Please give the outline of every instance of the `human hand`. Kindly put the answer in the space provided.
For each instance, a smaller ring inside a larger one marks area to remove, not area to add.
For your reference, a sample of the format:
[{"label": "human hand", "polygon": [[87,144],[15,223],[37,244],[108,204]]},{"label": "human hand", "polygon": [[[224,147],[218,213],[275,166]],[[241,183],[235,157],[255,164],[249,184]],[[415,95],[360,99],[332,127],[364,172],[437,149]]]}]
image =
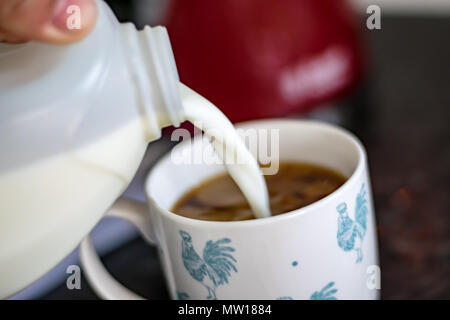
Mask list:
[{"label": "human hand", "polygon": [[[11,43],[18,43],[32,40],[51,43],[61,44],[74,42],[79,40],[86,36],[94,27],[97,16],[97,8],[95,0],[0,0],[0,41]],[[76,20],[73,15],[78,13],[79,20]],[[80,24],[73,24],[74,20],[80,22]],[[69,6],[78,6],[74,7],[69,8]],[[72,23],[67,20],[71,19]]]}]

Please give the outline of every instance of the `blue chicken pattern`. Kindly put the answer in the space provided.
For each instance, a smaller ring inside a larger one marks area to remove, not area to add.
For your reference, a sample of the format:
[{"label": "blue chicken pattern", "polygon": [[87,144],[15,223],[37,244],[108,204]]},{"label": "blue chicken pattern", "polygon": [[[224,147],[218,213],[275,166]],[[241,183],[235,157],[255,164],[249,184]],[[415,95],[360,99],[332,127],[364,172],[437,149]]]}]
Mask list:
[{"label": "blue chicken pattern", "polygon": [[321,291],[316,291],[311,295],[310,300],[337,300],[337,299],[334,295],[336,294],[338,290],[334,288],[335,282],[330,282],[324,287],[323,287]]},{"label": "blue chicken pattern", "polygon": [[338,205],[336,208],[339,214],[338,221],[337,241],[340,248],[347,252],[354,250],[357,252],[357,256],[356,263],[360,263],[363,259],[362,244],[367,228],[367,215],[368,211],[365,186],[363,183],[360,190],[356,198],[354,221],[348,216],[347,205],[345,202]]},{"label": "blue chicken pattern", "polygon": [[216,288],[221,285],[228,284],[228,278],[231,274],[232,271],[236,272],[238,271],[234,264],[238,261],[230,254],[236,250],[233,247],[226,245],[232,242],[229,238],[224,238],[214,241],[208,240],[203,250],[203,257],[201,258],[194,249],[191,236],[188,232],[181,230],[179,232],[182,238],[181,247],[181,254],[183,263],[186,269],[193,278],[204,286],[208,292],[206,299],[216,300]]},{"label": "blue chicken pattern", "polygon": [[[321,291],[316,291],[310,296],[310,300],[339,300],[334,296],[338,291],[335,287],[334,289],[335,282],[330,282],[324,287],[323,287]],[[283,296],[278,298],[276,299],[278,300],[295,300],[290,296]]]},{"label": "blue chicken pattern", "polygon": [[189,295],[188,294],[184,292],[176,291],[178,301],[179,300],[187,300],[189,299]]}]

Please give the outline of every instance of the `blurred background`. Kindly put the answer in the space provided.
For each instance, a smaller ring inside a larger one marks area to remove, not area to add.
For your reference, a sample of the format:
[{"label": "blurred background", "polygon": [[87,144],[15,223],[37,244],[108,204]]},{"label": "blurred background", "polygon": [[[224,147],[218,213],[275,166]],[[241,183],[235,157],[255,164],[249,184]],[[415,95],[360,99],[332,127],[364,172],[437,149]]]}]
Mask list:
[{"label": "blurred background", "polygon": [[[257,118],[280,117],[308,117],[338,124],[354,132],[363,142],[367,150],[372,180],[377,222],[382,278],[381,298],[386,299],[450,299],[450,126],[450,0],[356,0],[352,1],[318,0],[232,0],[220,1],[198,0],[108,0],[120,21],[132,21],[139,27],[149,24],[167,26],[182,81],[217,105],[234,122]],[[94,229],[94,241],[109,271],[125,285],[147,298],[169,298],[154,248],[148,246],[126,222],[109,218],[104,220]],[[81,290],[68,290],[65,285],[67,265],[79,264],[78,253],[74,252],[40,280],[12,299],[97,299],[84,279]],[[126,195],[144,201],[143,184],[145,175],[157,159],[173,146],[166,133],[165,138],[151,144],[144,161]],[[381,29],[368,29],[367,21],[374,11],[367,12],[368,6],[376,4],[381,10]]]}]

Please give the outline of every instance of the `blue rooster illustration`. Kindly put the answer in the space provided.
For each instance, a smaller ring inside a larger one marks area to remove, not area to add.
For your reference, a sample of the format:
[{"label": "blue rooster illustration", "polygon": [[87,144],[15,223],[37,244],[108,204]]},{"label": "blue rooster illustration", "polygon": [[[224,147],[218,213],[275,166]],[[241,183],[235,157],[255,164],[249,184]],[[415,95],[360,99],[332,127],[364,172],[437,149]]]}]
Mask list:
[{"label": "blue rooster illustration", "polygon": [[339,214],[338,221],[338,227],[337,238],[338,244],[345,252],[355,250],[357,253],[357,258],[356,263],[360,263],[363,259],[362,244],[366,231],[367,225],[367,215],[368,211],[365,187],[364,183],[356,198],[354,221],[348,216],[347,207],[346,203],[341,203],[336,208]]},{"label": "blue rooster illustration", "polygon": [[[315,291],[310,297],[310,300],[339,300],[335,296],[338,290],[333,286],[335,286],[335,282],[329,282],[328,284],[319,291]],[[278,300],[295,300],[290,296],[283,296],[278,298],[276,299]]]},{"label": "blue rooster illustration", "polygon": [[179,300],[187,300],[189,299],[189,295],[188,294],[184,292],[176,291],[178,301]]},{"label": "blue rooster illustration", "polygon": [[229,238],[223,238],[214,242],[210,240],[207,241],[203,251],[203,258],[200,257],[195,250],[192,243],[192,238],[188,232],[181,230],[179,232],[182,239],[182,258],[185,268],[194,279],[202,284],[208,291],[207,299],[215,300],[217,299],[215,291],[217,287],[228,283],[228,278],[231,274],[232,271],[237,272],[237,269],[234,264],[238,261],[230,254],[236,250],[228,245],[231,241]]},{"label": "blue rooster illustration", "polygon": [[333,295],[336,294],[338,290],[334,288],[335,282],[330,282],[324,287],[323,287],[321,291],[316,291],[311,295],[310,300],[337,300],[337,298]]}]

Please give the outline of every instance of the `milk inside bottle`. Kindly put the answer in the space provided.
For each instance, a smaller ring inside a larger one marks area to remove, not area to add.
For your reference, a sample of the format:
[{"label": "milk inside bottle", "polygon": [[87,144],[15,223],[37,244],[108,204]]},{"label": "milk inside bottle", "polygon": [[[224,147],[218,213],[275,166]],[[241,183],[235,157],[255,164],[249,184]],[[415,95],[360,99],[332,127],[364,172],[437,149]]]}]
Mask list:
[{"label": "milk inside bottle", "polygon": [[224,130],[225,135],[236,137],[225,141],[216,141],[213,145],[223,157],[219,147],[224,143],[232,144],[227,149],[237,153],[247,161],[236,164],[226,164],[227,169],[247,198],[257,217],[264,217],[270,214],[267,190],[258,165],[223,114],[209,102],[179,82],[167,33],[163,27],[147,28],[139,32],[130,24],[120,25],[106,4],[99,2],[99,16],[95,30],[85,39],[69,46],[58,46],[36,43],[17,45],[0,44],[0,145],[2,152],[0,159],[0,297],[6,297],[20,290],[44,274],[75,248],[83,237],[91,230],[131,181],[142,159],[148,143],[159,138],[163,127],[180,123],[185,120],[193,121],[201,120],[208,124],[204,129],[206,136],[212,128]]}]

